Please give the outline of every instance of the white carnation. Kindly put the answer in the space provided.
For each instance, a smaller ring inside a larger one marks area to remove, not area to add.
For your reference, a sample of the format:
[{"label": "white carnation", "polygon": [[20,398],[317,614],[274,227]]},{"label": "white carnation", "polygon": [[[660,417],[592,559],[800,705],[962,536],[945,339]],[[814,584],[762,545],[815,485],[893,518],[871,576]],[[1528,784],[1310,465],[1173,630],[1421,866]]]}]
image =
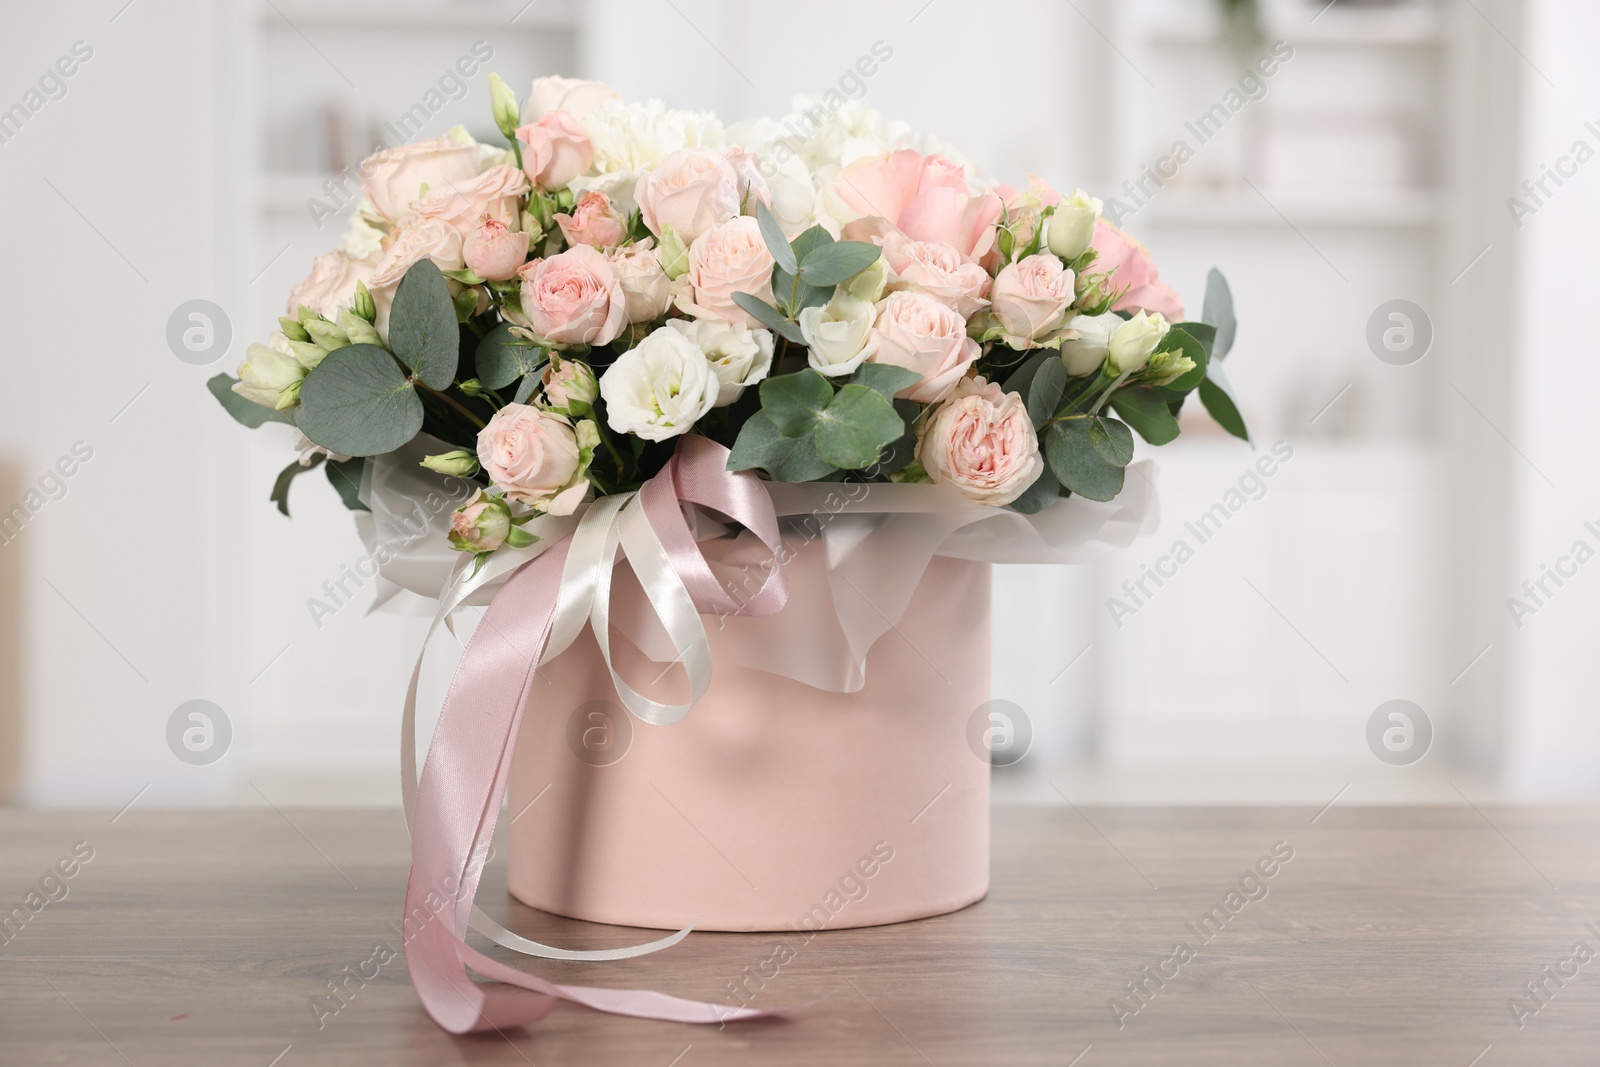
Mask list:
[{"label": "white carnation", "polygon": [[581,120],[594,146],[594,170],[601,175],[619,172],[637,173],[654,167],[671,152],[688,147],[702,147],[720,150],[725,146],[725,130],[715,114],[670,109],[658,99],[643,103],[606,103]]}]

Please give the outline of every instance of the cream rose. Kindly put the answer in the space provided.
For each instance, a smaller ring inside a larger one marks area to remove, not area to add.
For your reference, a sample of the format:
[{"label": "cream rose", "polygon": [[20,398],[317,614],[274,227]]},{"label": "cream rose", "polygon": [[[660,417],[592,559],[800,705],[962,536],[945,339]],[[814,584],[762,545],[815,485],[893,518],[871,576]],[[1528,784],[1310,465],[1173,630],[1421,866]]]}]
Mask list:
[{"label": "cream rose", "polygon": [[841,288],[826,304],[803,309],[796,319],[807,346],[808,364],[823,375],[833,377],[849,375],[854,372],[867,355],[865,350],[877,311],[871,302],[851,296]]},{"label": "cream rose", "polygon": [[891,272],[888,284],[891,289],[913,289],[933,296],[968,319],[989,303],[984,297],[992,283],[988,272],[976,262],[964,256],[953,246],[943,242],[913,241],[898,232],[891,232],[883,241],[883,258]]},{"label": "cream rose", "polygon": [[1095,373],[1103,364],[1109,350],[1109,342],[1112,335],[1125,321],[1120,316],[1109,312],[1098,316],[1076,316],[1067,323],[1068,329],[1076,333],[1078,337],[1062,341],[1060,348],[1061,357],[1069,376],[1083,376]]},{"label": "cream rose", "polygon": [[569,418],[528,405],[512,403],[503,407],[477,435],[477,453],[480,464],[493,482],[509,498],[529,505],[537,511],[558,515],[571,514],[585,497],[589,483],[582,477],[579,439]]},{"label": "cream rose", "polygon": [[1091,196],[1081,189],[1076,189],[1071,195],[1058,203],[1048,222],[1046,231],[1047,245],[1050,251],[1068,262],[1074,261],[1090,247],[1103,206],[1102,201]]},{"label": "cream rose", "polygon": [[307,369],[297,357],[286,336],[279,332],[273,334],[266,345],[257,343],[248,346],[245,359],[237,369],[240,380],[231,385],[233,392],[259,405],[276,410],[291,408],[298,402],[298,394]]},{"label": "cream rose", "polygon": [[626,325],[626,299],[611,263],[602,253],[583,244],[546,259],[534,261],[522,268],[521,304],[536,336],[555,344],[605,346],[617,337]]},{"label": "cream rose", "polygon": [[665,326],[678,330],[698,346],[711,364],[713,372],[720,384],[718,395],[713,406],[722,407],[733,403],[743,394],[744,390],[766,378],[770,371],[774,352],[774,338],[770,331],[714,319],[692,320],[675,319],[667,322]]},{"label": "cream rose", "polygon": [[450,225],[436,218],[424,218],[414,215],[396,229],[388,249],[378,263],[367,285],[376,299],[382,296],[385,303],[392,300],[393,295],[409,268],[423,259],[430,259],[442,270],[460,270],[464,265],[462,236]]},{"label": "cream rose", "polygon": [[288,300],[286,315],[295,317],[298,307],[303,306],[332,321],[336,321],[340,311],[353,306],[358,282],[367,284],[370,290],[377,258],[355,259],[341,249],[315,258],[311,273],[291,290]]},{"label": "cream rose", "polygon": [[687,313],[698,318],[716,318],[753,327],[761,324],[733,301],[733,293],[744,292],[770,303],[772,299],[771,276],[774,260],[761,234],[756,220],[748,216],[739,216],[728,220],[702,235],[690,246],[688,270],[684,276],[687,289],[678,305]]},{"label": "cream rose", "polygon": [[651,239],[647,238],[640,242],[619,248],[612,252],[610,258],[626,300],[626,315],[629,323],[652,321],[665,315],[671,300],[670,280],[661,265],[660,256]]},{"label": "cream rose", "polygon": [[1109,357],[1120,374],[1130,374],[1143,369],[1151,356],[1158,348],[1169,332],[1171,326],[1159,312],[1151,314],[1141,310],[1116,328],[1108,343]]},{"label": "cream rose", "polygon": [[741,203],[739,177],[734,167],[723,154],[703,148],[685,148],[671,153],[656,166],[639,177],[634,195],[647,228],[659,238],[669,224],[687,244],[724,221],[739,215]]},{"label": "cream rose", "polygon": [[980,355],[979,345],[967,335],[965,322],[959,314],[930,295],[918,292],[905,291],[890,294],[880,303],[867,346],[866,361],[896,365],[922,374],[922,379],[900,395],[921,403],[933,403],[945,398]]},{"label": "cream rose", "polygon": [[917,456],[934,484],[951,484],[967,498],[992,506],[1007,505],[1023,494],[1041,474],[1044,466],[1034,429],[1020,394],[1007,393],[998,385],[978,377],[961,380],[925,424],[918,442]]},{"label": "cream rose", "polygon": [[521,207],[521,199],[531,190],[526,176],[514,166],[498,165],[467,181],[430,188],[427,196],[413,206],[416,215],[425,218],[434,218],[449,224],[464,238],[473,231],[486,216],[513,229],[517,228]]},{"label": "cream rose", "polygon": [[523,115],[527,120],[535,122],[554,111],[566,111],[581,119],[602,105],[620,99],[619,92],[607,83],[559,76],[546,76],[534,79]]},{"label": "cream rose", "polygon": [[391,224],[398,223],[412,213],[414,203],[422,198],[424,186],[430,191],[466,183],[477,176],[481,169],[480,146],[468,138],[461,141],[449,133],[436,138],[378,152],[366,159],[359,167],[362,189],[367,201],[378,216]]},{"label": "cream rose", "polygon": [[619,433],[636,435],[646,440],[661,441],[686,433],[715,405],[722,385],[701,348],[680,330],[665,325],[651,333],[639,345],[621,354],[600,377],[600,393],[605,401],[608,424]]},{"label": "cream rose", "polygon": [[1004,267],[995,279],[990,297],[993,314],[1007,333],[1007,342],[1019,347],[1026,347],[1037,341],[1047,340],[1063,327],[1069,308],[1075,298],[1074,275],[1055,255],[1035,254]]}]

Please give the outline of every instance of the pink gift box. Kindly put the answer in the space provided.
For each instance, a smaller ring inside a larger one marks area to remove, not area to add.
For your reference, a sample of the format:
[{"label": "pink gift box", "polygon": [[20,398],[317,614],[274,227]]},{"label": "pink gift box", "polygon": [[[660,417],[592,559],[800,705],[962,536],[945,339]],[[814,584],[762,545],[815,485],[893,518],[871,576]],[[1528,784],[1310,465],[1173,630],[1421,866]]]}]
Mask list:
[{"label": "pink gift box", "polygon": [[[710,688],[686,719],[666,727],[643,723],[623,710],[592,634],[587,629],[569,649],[540,670],[519,735],[509,783],[508,887],[516,898],[536,908],[583,920],[649,928],[762,931],[873,926],[947,913],[982,899],[989,886],[989,762],[969,741],[971,716],[990,698],[989,564],[935,556],[900,619],[867,653],[865,686],[855,692],[832,692],[735,661],[728,632],[705,616],[714,667]],[[797,623],[818,619],[817,632],[838,628],[820,540],[793,538],[783,632],[793,641]],[[612,635],[619,670],[635,687],[660,695],[682,670],[648,658],[621,634]],[[619,620],[642,607],[643,594],[625,565],[618,567],[613,610]]]}]

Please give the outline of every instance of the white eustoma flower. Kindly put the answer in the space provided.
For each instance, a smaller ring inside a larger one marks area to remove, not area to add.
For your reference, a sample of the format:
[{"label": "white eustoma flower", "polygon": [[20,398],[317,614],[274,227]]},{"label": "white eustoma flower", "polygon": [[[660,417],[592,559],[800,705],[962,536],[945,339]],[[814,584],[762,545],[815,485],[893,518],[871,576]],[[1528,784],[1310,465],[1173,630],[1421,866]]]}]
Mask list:
[{"label": "white eustoma flower", "polygon": [[618,433],[634,434],[648,441],[662,441],[685,433],[717,403],[721,384],[701,348],[681,331],[664,325],[645,338],[638,346],[621,354],[600,378],[600,391],[606,405],[607,423]]},{"label": "white eustoma flower", "polygon": [[1171,328],[1160,313],[1149,314],[1141,309],[1130,319],[1118,326],[1110,339],[1108,347],[1111,360],[1120,374],[1128,374],[1143,369],[1151,356],[1155,352]]},{"label": "white eustoma flower", "polygon": [[874,303],[848,295],[841,289],[824,305],[807,308],[801,311],[797,320],[808,349],[808,363],[812,368],[830,378],[852,374],[866,357],[866,347],[876,315]]},{"label": "white eustoma flower", "polygon": [[700,348],[719,382],[719,391],[713,407],[724,407],[736,401],[748,387],[755,385],[766,378],[770,372],[774,353],[774,339],[771,331],[713,318],[695,320],[675,319],[667,321],[667,327],[678,330]]},{"label": "white eustoma flower", "polygon": [[1062,340],[1059,352],[1069,376],[1084,376],[1094,373],[1103,363],[1108,353],[1111,336],[1124,322],[1120,315],[1108,312],[1097,316],[1076,316],[1067,323],[1067,328],[1079,334],[1076,339]]}]

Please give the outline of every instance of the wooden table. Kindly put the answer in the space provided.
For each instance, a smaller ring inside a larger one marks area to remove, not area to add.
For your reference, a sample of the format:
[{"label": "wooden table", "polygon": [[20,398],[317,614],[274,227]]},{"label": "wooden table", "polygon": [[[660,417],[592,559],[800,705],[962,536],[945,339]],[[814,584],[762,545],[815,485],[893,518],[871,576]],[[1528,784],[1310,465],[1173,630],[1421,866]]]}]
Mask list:
[{"label": "wooden table", "polygon": [[[399,947],[393,928],[407,867],[406,838],[397,812],[258,811],[221,813],[32,814],[0,811],[0,909],[16,904],[81,840],[94,852],[64,883],[68,896],[33,915],[0,950],[0,1063],[94,1065],[526,1064],[700,1067],[708,1064],[909,1065],[1312,1064],[1475,1065],[1600,1063],[1600,959],[1573,961],[1576,943],[1600,954],[1600,811],[1563,809],[1365,808],[1337,805],[1314,821],[1315,810],[999,808],[995,814],[994,888],[988,899],[958,914],[892,927],[787,938],[796,954],[756,996],[757,1005],[793,1007],[787,1019],[715,1029],[605,1017],[563,1004],[540,1026],[499,1036],[451,1039],[426,1019],[397,960],[319,1025],[311,1001],[382,942]],[[655,988],[718,1001],[744,969],[770,956],[779,935],[697,934],[671,951],[641,960],[601,964],[525,963],[556,981]],[[637,932],[555,919],[486,892],[484,906],[521,933],[555,943],[589,948],[644,940]],[[1278,844],[1279,862],[1244,878]],[[1543,981],[1546,999],[1534,1001],[1524,983]],[[1521,1028],[1508,1002],[1522,997]],[[1142,1000],[1124,985],[1143,981]]]}]

